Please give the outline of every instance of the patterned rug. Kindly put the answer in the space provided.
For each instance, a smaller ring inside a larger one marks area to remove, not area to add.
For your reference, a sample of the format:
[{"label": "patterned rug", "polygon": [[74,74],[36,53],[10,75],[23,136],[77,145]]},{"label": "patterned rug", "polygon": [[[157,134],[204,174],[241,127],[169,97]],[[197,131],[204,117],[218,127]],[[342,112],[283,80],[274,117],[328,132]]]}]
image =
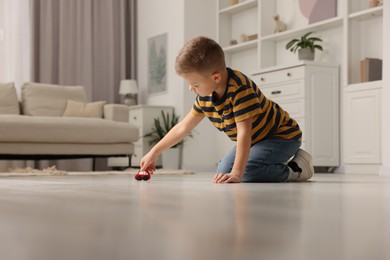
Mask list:
[{"label": "patterned rug", "polygon": [[[0,172],[0,176],[65,176],[70,175],[74,176],[76,175],[85,176],[92,175],[90,176],[103,175],[127,175],[136,174],[139,169],[133,168],[128,168],[123,171],[89,171],[81,172],[65,171],[57,169],[55,165],[41,170],[28,167],[24,168],[19,168],[11,169],[7,172]],[[153,174],[194,174],[194,172],[192,171],[180,169],[176,170],[177,169],[157,169]]]}]

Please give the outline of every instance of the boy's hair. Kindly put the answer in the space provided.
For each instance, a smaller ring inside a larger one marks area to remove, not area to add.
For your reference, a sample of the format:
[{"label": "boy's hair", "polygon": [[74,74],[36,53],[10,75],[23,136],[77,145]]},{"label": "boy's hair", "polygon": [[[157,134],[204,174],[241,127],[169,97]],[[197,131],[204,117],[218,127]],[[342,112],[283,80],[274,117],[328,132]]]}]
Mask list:
[{"label": "boy's hair", "polygon": [[193,72],[204,73],[213,73],[219,70],[225,70],[226,68],[225,59],[223,50],[219,44],[213,40],[203,36],[199,36],[187,41],[181,50],[176,58],[176,62],[175,67],[177,74],[181,75],[185,73]]}]

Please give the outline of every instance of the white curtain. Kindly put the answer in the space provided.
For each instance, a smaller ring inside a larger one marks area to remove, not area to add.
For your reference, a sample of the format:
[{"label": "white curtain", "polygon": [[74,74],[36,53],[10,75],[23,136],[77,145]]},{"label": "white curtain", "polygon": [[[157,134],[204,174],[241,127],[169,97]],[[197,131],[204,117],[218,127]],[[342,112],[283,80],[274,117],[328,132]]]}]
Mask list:
[{"label": "white curtain", "polygon": [[32,4],[33,22],[33,77],[34,81],[45,83],[72,85],[83,85],[86,89],[89,101],[104,100],[111,102],[120,102],[119,85],[121,79],[135,78],[135,0],[74,0],[70,1],[56,0],[30,0]]},{"label": "white curtain", "polygon": [[[110,103],[120,103],[119,84],[122,79],[136,79],[135,22],[136,0],[4,0],[0,0],[0,82],[14,81],[19,90],[24,81],[69,85],[84,85],[89,101],[105,100]],[[68,170],[91,170],[91,159],[83,159],[81,160],[46,161],[33,166],[42,168],[55,164],[59,169]],[[15,164],[0,161],[0,171]],[[96,168],[101,169],[106,168],[106,161],[100,161]]]},{"label": "white curtain", "polygon": [[30,71],[31,73],[31,36],[30,23],[29,0],[0,0],[0,82],[15,82],[19,93],[20,87],[22,83],[31,79]]},{"label": "white curtain", "polygon": [[[31,38],[30,21],[29,0],[0,0],[0,82],[14,82],[17,89],[18,95],[20,95],[20,87],[22,83],[31,80]],[[0,161],[0,171],[7,171],[9,168],[24,167],[28,166],[33,167],[34,163],[31,161]]]}]

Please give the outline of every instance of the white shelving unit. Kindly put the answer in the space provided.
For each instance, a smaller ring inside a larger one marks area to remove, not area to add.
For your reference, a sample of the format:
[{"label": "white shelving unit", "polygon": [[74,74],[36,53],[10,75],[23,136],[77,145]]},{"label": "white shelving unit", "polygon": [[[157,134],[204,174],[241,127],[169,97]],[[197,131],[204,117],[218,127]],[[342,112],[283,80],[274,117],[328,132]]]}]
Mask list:
[{"label": "white shelving unit", "polygon": [[[308,32],[313,31],[323,39],[324,52],[316,52],[315,62],[331,63],[340,65],[340,77],[341,159],[341,163],[346,165],[346,171],[355,171],[350,166],[372,165],[376,167],[381,164],[381,156],[380,145],[367,146],[368,159],[357,156],[364,148],[364,144],[361,148],[357,144],[362,143],[355,131],[354,126],[357,114],[363,111],[351,109],[361,101],[372,105],[362,117],[369,116],[368,113],[381,114],[381,106],[377,105],[381,100],[382,81],[368,82],[360,82],[360,61],[366,57],[384,59],[383,52],[383,30],[390,30],[390,25],[383,24],[383,13],[389,0],[377,7],[369,8],[369,0],[337,0],[337,13],[335,17],[311,24],[301,13],[297,1],[273,0],[241,0],[237,5],[229,6],[228,0],[217,0],[218,30],[218,39],[226,52],[228,66],[238,69],[249,75],[261,73],[278,68],[283,68],[299,63],[297,55],[286,50],[285,45],[289,40],[299,37]],[[371,131],[365,132],[370,136],[371,144],[381,144],[380,117],[370,117]],[[258,39],[247,42],[240,42],[236,45],[229,45],[232,39],[238,40],[241,33],[248,34],[258,33]],[[287,24],[287,30],[280,33],[274,33],[275,24],[273,18],[277,13],[281,20]],[[351,142],[356,145],[350,146]]]},{"label": "white shelving unit", "polygon": [[[218,35],[218,42],[220,43],[224,50],[228,66],[234,67],[243,71],[249,70],[254,67],[258,68],[258,59],[253,57],[258,57],[258,39],[254,39],[249,41],[242,41],[241,39],[243,34],[248,35],[259,35],[258,16],[259,18],[258,9],[259,0],[246,0],[230,6],[227,0],[217,0],[218,17],[217,21]],[[230,43],[234,39],[237,43],[233,45]],[[244,24],[246,25],[244,27],[240,26]]]}]

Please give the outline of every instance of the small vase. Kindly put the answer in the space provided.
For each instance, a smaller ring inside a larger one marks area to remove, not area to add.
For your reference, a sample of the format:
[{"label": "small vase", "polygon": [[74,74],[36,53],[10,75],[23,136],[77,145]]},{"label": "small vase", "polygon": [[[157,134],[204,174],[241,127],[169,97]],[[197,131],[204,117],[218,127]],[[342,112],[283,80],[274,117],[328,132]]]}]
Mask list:
[{"label": "small vase", "polygon": [[302,48],[304,49],[299,49],[298,52],[298,56],[299,60],[308,60],[313,61],[314,59],[315,53],[310,50],[312,49],[308,48]]}]

